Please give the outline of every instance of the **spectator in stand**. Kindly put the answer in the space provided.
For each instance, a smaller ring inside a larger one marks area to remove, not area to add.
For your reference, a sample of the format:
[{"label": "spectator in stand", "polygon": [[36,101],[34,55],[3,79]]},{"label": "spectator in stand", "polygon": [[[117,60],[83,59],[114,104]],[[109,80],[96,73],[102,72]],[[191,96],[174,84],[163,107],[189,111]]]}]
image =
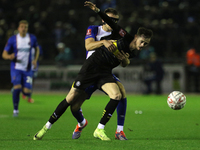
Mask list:
[{"label": "spectator in stand", "polygon": [[187,82],[191,84],[194,83],[194,88],[195,92],[199,92],[199,75],[200,71],[199,73],[200,69],[200,56],[196,51],[196,49],[192,48],[188,50],[186,55],[187,63],[187,67],[186,67],[188,78],[190,82]]},{"label": "spectator in stand", "polygon": [[151,53],[149,57],[149,62],[145,65],[144,70],[145,70],[145,74],[146,74],[148,75],[144,78],[144,82],[147,88],[147,90],[143,93],[145,94],[149,94],[153,92],[152,87],[152,83],[155,82],[156,84],[156,89],[155,93],[157,94],[161,94],[162,92],[161,84],[164,74],[164,70],[162,64],[159,60],[156,55],[156,53]]},{"label": "spectator in stand", "polygon": [[64,43],[60,42],[59,44],[58,42],[57,48],[59,53],[58,54],[55,58],[55,60],[58,66],[64,66],[68,64],[70,60],[72,60],[73,57],[71,49],[68,47],[66,47]]}]

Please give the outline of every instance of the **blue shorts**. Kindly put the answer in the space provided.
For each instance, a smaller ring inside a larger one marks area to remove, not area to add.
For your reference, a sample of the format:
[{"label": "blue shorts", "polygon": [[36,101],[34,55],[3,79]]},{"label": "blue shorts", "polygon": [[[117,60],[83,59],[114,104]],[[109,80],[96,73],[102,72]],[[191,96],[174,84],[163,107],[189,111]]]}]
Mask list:
[{"label": "blue shorts", "polygon": [[[85,89],[86,94],[87,92],[88,97],[85,99],[90,99],[91,95],[98,89],[97,85],[93,85],[89,86],[89,87]],[[113,73],[113,76],[116,81],[120,82],[120,81]],[[102,89],[100,90],[106,94]]]},{"label": "blue shorts", "polygon": [[25,87],[29,89],[32,89],[32,75],[33,77],[32,71],[25,71],[13,69],[11,69],[11,83],[12,81],[13,85],[17,85],[19,84],[23,86],[21,87]]}]

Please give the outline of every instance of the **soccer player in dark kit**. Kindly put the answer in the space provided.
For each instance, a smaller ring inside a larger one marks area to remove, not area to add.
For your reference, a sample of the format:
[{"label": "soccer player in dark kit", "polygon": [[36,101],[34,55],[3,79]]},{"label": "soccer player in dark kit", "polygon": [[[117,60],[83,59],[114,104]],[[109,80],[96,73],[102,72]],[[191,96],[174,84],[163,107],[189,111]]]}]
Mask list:
[{"label": "soccer player in dark kit", "polygon": [[[104,46],[107,48],[113,48],[115,51],[115,47],[113,44],[114,40],[117,40],[121,38],[117,33],[113,32],[112,33],[112,28],[106,23],[102,20],[102,24],[100,25],[90,25],[87,29],[85,39],[86,59],[87,59],[94,53],[96,49],[101,48],[99,47]],[[124,124],[125,120],[127,103],[126,92],[124,87],[120,80],[113,73],[113,78],[115,79],[118,86],[122,95],[122,97],[118,104],[116,111],[117,111],[117,128],[115,134],[115,139],[122,140],[127,140],[126,136],[123,130],[124,128]],[[74,131],[72,135],[72,139],[76,139],[80,138],[83,129],[87,126],[88,122],[84,117],[82,112],[84,111],[81,108],[77,109],[78,105],[80,108],[82,104],[85,100],[85,99],[80,100],[80,98],[74,107],[71,106],[71,111],[73,115],[77,120],[78,124],[76,126]],[[117,10],[112,8],[108,8],[103,12],[105,13],[116,23],[118,23],[119,19],[119,14]],[[98,89],[97,85],[92,85],[86,89],[85,92],[87,95],[87,100],[89,100],[92,94]],[[128,55],[127,58],[127,64],[122,65],[127,66],[130,62],[128,59]]]}]

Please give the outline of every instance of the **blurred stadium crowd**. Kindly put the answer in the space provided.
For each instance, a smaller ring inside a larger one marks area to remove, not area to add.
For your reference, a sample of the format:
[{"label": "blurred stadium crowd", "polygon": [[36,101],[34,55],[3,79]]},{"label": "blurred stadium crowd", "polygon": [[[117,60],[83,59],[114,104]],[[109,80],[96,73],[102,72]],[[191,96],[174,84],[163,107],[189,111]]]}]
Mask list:
[{"label": "blurred stadium crowd", "polygon": [[[2,53],[7,40],[11,35],[15,34],[18,26],[18,22],[23,19],[27,20],[29,23],[29,32],[35,34],[43,51],[43,59],[41,64],[54,64],[56,56],[59,52],[56,46],[60,43],[64,43],[67,48],[72,52],[70,63],[76,64],[80,64],[85,60],[84,39],[86,30],[89,25],[101,24],[101,20],[98,15],[83,6],[85,0],[7,0],[0,0],[0,52]],[[138,59],[147,59],[149,52],[154,51],[157,55],[157,56],[167,63],[185,62],[185,58],[187,50],[194,46],[198,52],[200,48],[199,44],[200,38],[199,34],[200,30],[199,23],[200,25],[200,1],[184,0],[90,0],[103,10],[109,7],[117,8],[121,15],[119,24],[133,35],[135,34],[138,27],[142,26],[150,28],[154,31],[154,38],[152,39],[151,46],[145,49],[141,54]],[[5,62],[0,57],[0,63]]]}]

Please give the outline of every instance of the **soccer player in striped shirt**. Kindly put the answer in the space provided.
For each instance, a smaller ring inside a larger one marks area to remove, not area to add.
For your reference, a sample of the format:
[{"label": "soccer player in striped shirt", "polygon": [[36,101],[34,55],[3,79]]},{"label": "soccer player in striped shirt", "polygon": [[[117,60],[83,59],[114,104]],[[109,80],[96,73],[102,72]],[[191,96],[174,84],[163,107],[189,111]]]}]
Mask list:
[{"label": "soccer player in striped shirt", "polygon": [[[6,45],[2,54],[3,59],[7,60],[11,60],[10,68],[11,80],[14,89],[12,93],[13,103],[14,108],[13,113],[14,117],[18,116],[19,111],[18,109],[20,97],[20,92],[29,97],[30,97],[31,93],[32,85],[32,75],[33,77],[32,70],[32,65],[36,68],[39,55],[39,50],[38,46],[37,39],[33,34],[28,33],[28,23],[26,20],[22,20],[19,22],[18,31],[19,33],[10,37],[8,40]],[[36,52],[34,59],[32,59],[32,54],[31,52],[32,48],[35,48]],[[28,102],[33,103],[32,99],[28,98]]]}]

